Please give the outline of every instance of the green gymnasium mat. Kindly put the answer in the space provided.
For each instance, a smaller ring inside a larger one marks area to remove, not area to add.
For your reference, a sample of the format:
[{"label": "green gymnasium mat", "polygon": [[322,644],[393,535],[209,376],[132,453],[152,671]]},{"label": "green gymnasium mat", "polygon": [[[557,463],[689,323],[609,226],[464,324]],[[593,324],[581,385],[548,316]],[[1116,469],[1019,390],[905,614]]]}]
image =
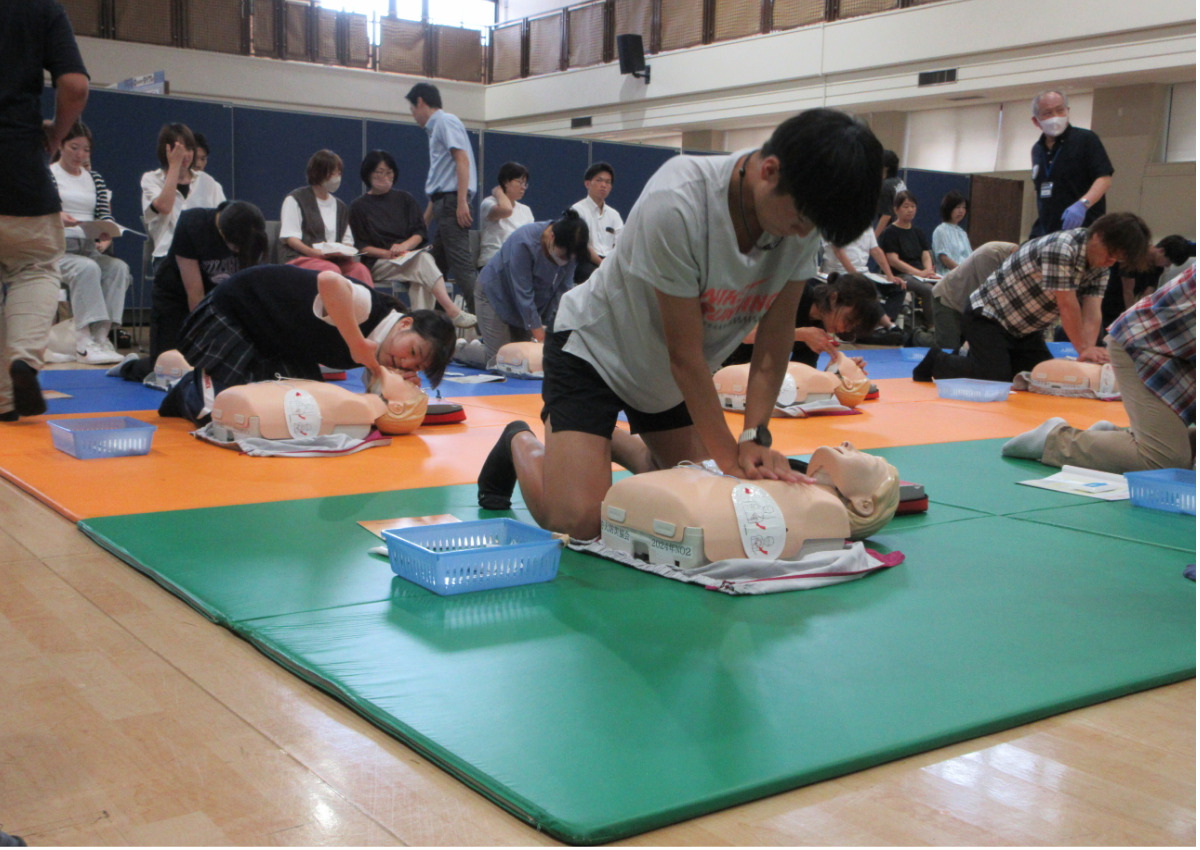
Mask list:
[{"label": "green gymnasium mat", "polygon": [[307,680],[328,691],[521,819],[566,842],[601,843],[1113,697],[1191,677],[1195,669],[1195,585],[1179,575],[1195,551],[1147,542],[1155,525],[1116,519],[1137,509],[1014,485],[1038,470],[1000,460],[996,441],[882,450],[907,479],[926,483],[932,501],[928,517],[898,519],[876,536],[877,547],[903,550],[906,563],[850,584],[760,597],[728,597],[567,550],[553,583],[441,598],[393,576],[385,561],[365,551],[376,542],[356,521],[444,513],[473,520],[472,487],[453,487],[87,520],[80,525],[88,534]]}]

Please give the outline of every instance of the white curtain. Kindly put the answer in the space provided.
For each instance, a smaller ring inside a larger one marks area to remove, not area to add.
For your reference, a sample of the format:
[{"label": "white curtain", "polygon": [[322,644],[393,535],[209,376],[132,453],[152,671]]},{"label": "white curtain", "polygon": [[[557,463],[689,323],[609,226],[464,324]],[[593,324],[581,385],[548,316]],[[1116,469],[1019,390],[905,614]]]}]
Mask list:
[{"label": "white curtain", "polygon": [[1196,162],[1196,82],[1175,84],[1172,88],[1170,112],[1168,123],[1165,162]]}]

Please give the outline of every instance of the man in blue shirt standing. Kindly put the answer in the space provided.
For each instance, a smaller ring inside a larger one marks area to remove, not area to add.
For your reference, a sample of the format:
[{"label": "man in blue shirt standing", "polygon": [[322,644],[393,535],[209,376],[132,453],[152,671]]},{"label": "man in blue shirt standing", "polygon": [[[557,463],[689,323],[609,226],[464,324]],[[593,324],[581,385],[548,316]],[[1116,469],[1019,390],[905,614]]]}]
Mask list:
[{"label": "man in blue shirt standing", "polygon": [[438,227],[433,242],[434,250],[443,253],[454,281],[463,295],[469,312],[475,312],[474,294],[476,274],[470,251],[469,232],[473,219],[470,204],[478,183],[476,165],[467,133],[460,119],[442,109],[442,100],[438,88],[430,83],[418,83],[406,94],[411,114],[429,137],[430,166],[425,188],[429,201],[424,216],[427,225],[437,220]]}]

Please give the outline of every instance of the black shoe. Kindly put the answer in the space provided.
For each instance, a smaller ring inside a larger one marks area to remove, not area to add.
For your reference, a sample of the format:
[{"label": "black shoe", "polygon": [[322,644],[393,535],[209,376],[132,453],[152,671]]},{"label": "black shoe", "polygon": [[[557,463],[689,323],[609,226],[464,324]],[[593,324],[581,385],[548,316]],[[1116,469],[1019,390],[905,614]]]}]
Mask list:
[{"label": "black shoe", "polygon": [[904,339],[902,331],[897,327],[894,326],[890,328],[876,328],[870,336],[868,342],[871,344],[887,346],[902,346]]},{"label": "black shoe", "polygon": [[923,359],[913,370],[912,377],[915,382],[932,382],[935,365],[942,354],[941,348],[931,347],[926,355]]},{"label": "black shoe", "polygon": [[511,497],[517,482],[517,478],[511,451],[511,440],[519,433],[532,430],[526,422],[518,420],[511,423],[506,427],[485,461],[478,479],[478,502],[481,507],[488,510],[507,510],[511,508]]},{"label": "black shoe", "polygon": [[14,360],[10,366],[10,375],[12,383],[14,410],[20,416],[35,416],[46,412],[47,406],[39,384],[37,370],[22,360]]},{"label": "black shoe", "polygon": [[0,847],[24,847],[28,846],[24,839],[19,836],[13,835],[0,831]]},{"label": "black shoe", "polygon": [[19,420],[19,416],[15,410],[0,413],[0,422],[14,422]]}]

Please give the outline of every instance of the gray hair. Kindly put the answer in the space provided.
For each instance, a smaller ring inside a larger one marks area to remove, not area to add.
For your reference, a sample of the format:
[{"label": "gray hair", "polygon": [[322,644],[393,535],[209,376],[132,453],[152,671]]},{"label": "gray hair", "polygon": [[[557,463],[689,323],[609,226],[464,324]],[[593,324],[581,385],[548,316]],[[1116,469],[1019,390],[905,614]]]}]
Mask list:
[{"label": "gray hair", "polygon": [[1069,108],[1069,102],[1066,94],[1058,90],[1046,90],[1041,92],[1033,98],[1031,105],[1031,112],[1034,119],[1038,116],[1040,100],[1045,96],[1051,94],[1057,94],[1063,99],[1064,107]]}]

